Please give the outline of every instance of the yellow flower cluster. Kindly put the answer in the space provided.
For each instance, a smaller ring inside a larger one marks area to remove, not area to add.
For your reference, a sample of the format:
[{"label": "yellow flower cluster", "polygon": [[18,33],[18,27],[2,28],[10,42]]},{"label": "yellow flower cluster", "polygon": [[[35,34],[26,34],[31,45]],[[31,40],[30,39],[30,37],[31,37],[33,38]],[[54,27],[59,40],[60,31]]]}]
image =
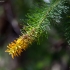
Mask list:
[{"label": "yellow flower cluster", "polygon": [[27,35],[26,33],[25,35],[21,36],[16,40],[13,41],[15,42],[10,42],[12,43],[7,46],[9,48],[4,52],[10,52],[8,53],[12,56],[13,60],[15,56],[19,56],[23,50],[25,50],[28,46],[28,45],[32,43],[33,41],[32,37]]}]

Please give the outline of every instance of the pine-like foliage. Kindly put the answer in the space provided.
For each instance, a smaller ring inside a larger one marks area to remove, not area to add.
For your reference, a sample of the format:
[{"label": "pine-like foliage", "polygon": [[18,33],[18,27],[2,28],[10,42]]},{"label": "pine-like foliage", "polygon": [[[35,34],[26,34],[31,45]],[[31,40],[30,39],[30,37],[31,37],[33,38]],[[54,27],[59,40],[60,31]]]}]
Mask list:
[{"label": "pine-like foliage", "polygon": [[6,52],[9,52],[10,56],[11,54],[13,59],[14,57],[20,55],[22,51],[22,50],[26,50],[27,47],[31,44],[32,44],[32,42],[39,39],[39,37],[43,35],[44,33],[47,37],[48,32],[47,34],[48,30],[48,29],[52,29],[50,27],[51,20],[49,19],[53,19],[57,22],[59,22],[59,21],[61,17],[60,16],[62,12],[63,9],[64,11],[64,4],[65,0],[61,1],[63,0],[53,0],[49,3],[51,4],[48,4],[44,2],[43,3],[41,6],[42,7],[35,7],[34,9],[30,10],[30,11],[27,15],[27,20],[26,18],[25,23],[27,23],[27,25],[25,25],[25,28],[24,26],[21,32],[22,34],[22,36],[21,36],[16,40],[15,41],[8,45],[8,50],[7,48]]},{"label": "pine-like foliage", "polygon": [[[69,15],[70,15],[70,1],[69,0],[67,0],[63,2],[63,5],[59,5],[55,12],[53,13],[54,14],[54,16],[50,17],[52,19],[52,23],[51,24],[53,27],[55,27],[55,28],[58,32],[60,34],[60,36],[62,36],[70,44],[70,31],[69,30],[70,30],[70,18]],[[61,8],[60,10],[59,8]],[[59,10],[58,9],[59,9]]]}]

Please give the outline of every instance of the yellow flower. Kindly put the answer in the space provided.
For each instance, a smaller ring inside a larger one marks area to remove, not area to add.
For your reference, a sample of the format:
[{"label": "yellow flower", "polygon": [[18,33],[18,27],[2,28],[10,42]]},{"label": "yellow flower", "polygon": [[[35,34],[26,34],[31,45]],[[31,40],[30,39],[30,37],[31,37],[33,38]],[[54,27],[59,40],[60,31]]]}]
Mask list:
[{"label": "yellow flower", "polygon": [[15,42],[10,42],[12,43],[7,46],[9,48],[4,52],[10,52],[8,53],[12,56],[13,60],[15,56],[18,56],[22,53],[20,52],[24,52],[22,51],[27,49],[25,48],[27,48],[29,44],[31,44],[33,40],[32,37],[25,34],[26,35],[21,36],[16,40],[13,41]]}]

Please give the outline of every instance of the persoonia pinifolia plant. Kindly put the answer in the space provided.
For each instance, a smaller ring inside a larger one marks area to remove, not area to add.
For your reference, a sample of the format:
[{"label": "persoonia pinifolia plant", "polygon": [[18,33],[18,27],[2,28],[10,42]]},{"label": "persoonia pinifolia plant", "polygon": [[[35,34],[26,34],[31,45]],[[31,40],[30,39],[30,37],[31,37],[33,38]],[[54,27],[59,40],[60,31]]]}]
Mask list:
[{"label": "persoonia pinifolia plant", "polygon": [[22,30],[21,33],[22,31],[22,36],[18,36],[20,37],[16,40],[13,41],[15,42],[11,42],[7,47],[8,49],[4,52],[9,52],[9,53],[12,57],[13,58],[16,56],[18,56],[22,53],[20,52],[24,52],[22,51],[27,49],[25,48],[28,48],[29,45],[33,43],[32,42],[41,36],[43,32],[45,32],[47,36],[47,28],[49,27],[50,21],[48,18],[48,15],[49,17],[52,12],[53,14],[55,7],[56,9],[59,4],[60,6],[60,3],[64,2],[60,0],[54,0],[56,1],[53,0],[48,6],[45,2],[44,4],[45,5],[40,8],[41,7],[37,8],[34,8],[36,9],[30,12],[32,13],[28,14],[27,15],[28,19],[26,20],[27,26],[25,28],[25,33],[24,31],[23,33],[24,30],[24,29],[22,29],[23,31]]}]

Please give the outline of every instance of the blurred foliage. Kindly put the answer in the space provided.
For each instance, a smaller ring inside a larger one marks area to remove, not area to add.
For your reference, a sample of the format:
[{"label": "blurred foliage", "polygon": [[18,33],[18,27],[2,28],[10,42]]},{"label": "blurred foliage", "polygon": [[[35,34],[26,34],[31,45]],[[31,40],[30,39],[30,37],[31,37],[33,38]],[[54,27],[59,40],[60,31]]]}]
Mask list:
[{"label": "blurred foliage", "polygon": [[[70,0],[49,0],[49,4],[48,2],[46,3],[42,1],[44,0],[16,0],[14,1],[13,2],[13,3],[15,7],[15,11],[18,17],[19,24],[20,22],[23,26],[22,33],[25,33],[25,30],[24,30],[23,30],[25,25],[29,26],[30,24],[30,27],[26,27],[28,28],[26,30],[30,30],[30,28],[31,26],[36,27],[42,20],[44,18],[43,22],[44,23],[40,25],[41,29],[39,29],[39,32],[41,32],[43,31],[39,37],[40,45],[38,41],[38,45],[37,42],[34,42],[26,51],[26,56],[20,55],[23,56],[24,59],[25,57],[26,61],[21,63],[23,64],[19,66],[21,67],[19,67],[18,70],[49,70],[46,68],[51,67],[52,63],[54,59],[54,54],[56,54],[56,58],[59,59],[61,58],[59,57],[63,57],[62,56],[67,54],[66,50],[62,49],[61,50],[57,55],[56,52],[51,48],[54,46],[51,42],[51,40],[49,41],[50,38],[54,38],[55,41],[59,40],[60,38],[64,38],[62,39],[66,40],[66,42],[70,43],[70,30],[69,32],[70,28]],[[57,1],[58,2],[59,2],[57,6],[55,6]],[[46,16],[46,12],[47,12],[48,11],[48,12],[48,13]],[[53,31],[52,31],[54,27],[55,30]],[[42,35],[46,35],[47,37],[46,37]],[[50,6],[50,12],[49,9],[49,8]],[[46,33],[44,32],[45,30],[46,32]],[[0,55],[2,55],[1,52]],[[69,56],[68,54],[67,57]],[[43,17],[45,16],[45,18]],[[46,38],[48,37],[48,39]],[[54,6],[56,7],[53,7]],[[42,31],[41,30],[42,28]],[[55,32],[56,31],[56,34]]]},{"label": "blurred foliage", "polygon": [[[70,34],[69,30],[70,30],[69,24],[70,24],[70,17],[69,16],[70,15],[70,1],[68,0],[68,1],[65,1],[63,8],[64,7],[64,10],[61,11],[61,10],[59,10],[61,13],[60,16],[57,18],[59,23],[56,23],[54,20],[54,19],[52,20],[53,23],[52,23],[52,26],[54,26],[56,30],[57,29],[57,31],[61,37],[64,38],[70,44],[70,35],[69,35]],[[56,16],[58,16],[56,12]],[[62,7],[62,6],[61,6]],[[60,17],[60,18],[59,18]]]}]

